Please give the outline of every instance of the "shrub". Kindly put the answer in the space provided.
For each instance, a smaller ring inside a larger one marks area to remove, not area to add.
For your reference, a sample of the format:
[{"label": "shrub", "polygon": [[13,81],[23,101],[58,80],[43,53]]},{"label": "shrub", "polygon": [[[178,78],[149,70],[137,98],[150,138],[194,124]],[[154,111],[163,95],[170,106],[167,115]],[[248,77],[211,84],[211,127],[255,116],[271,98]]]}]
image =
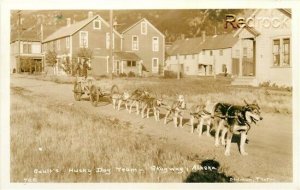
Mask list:
[{"label": "shrub", "polygon": [[129,77],[136,77],[136,74],[132,71],[131,71],[126,75]]},{"label": "shrub", "polygon": [[177,73],[176,72],[170,71],[165,70],[164,73],[164,78],[177,78]]},{"label": "shrub", "polygon": [[127,77],[127,74],[125,73],[120,73],[119,76],[119,77],[123,78],[121,77]]}]

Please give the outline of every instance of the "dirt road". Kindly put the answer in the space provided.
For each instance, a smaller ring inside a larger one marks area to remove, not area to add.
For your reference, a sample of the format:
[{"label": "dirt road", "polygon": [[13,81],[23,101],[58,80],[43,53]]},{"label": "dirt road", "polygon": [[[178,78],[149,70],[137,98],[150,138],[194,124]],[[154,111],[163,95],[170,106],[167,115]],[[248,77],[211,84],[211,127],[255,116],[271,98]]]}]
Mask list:
[{"label": "dirt road", "polygon": [[130,122],[133,126],[133,132],[137,133],[141,133],[152,138],[154,143],[159,139],[165,139],[166,145],[183,152],[192,157],[196,155],[203,158],[217,160],[223,168],[227,171],[229,175],[238,176],[237,181],[242,181],[247,179],[251,179],[255,182],[271,182],[292,181],[292,115],[272,114],[263,113],[264,120],[259,123],[258,126],[254,126],[249,134],[249,143],[245,145],[246,151],[250,154],[247,156],[241,156],[238,150],[237,142],[233,142],[231,149],[231,157],[224,156],[224,146],[214,147],[214,139],[205,135],[199,137],[197,133],[191,134],[189,123],[185,121],[184,128],[174,128],[173,124],[171,121],[164,127],[163,120],[156,122],[152,116],[148,119],[142,119],[134,113],[130,114],[124,110],[119,111],[113,110],[111,105],[106,103],[102,103],[97,107],[93,107],[90,102],[84,100],[79,102],[74,100],[72,91],[73,86],[69,84],[59,84],[52,82],[16,77],[11,77],[11,87],[21,87],[31,91],[33,94],[38,95],[52,99],[68,106],[72,105],[93,113],[110,117],[114,117],[120,120]]}]

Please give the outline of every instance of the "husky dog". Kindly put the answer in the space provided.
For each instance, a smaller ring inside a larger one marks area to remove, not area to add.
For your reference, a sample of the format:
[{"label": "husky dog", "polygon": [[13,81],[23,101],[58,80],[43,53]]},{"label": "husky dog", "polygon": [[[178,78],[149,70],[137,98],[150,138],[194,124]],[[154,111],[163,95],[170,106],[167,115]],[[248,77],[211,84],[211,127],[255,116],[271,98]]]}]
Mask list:
[{"label": "husky dog", "polygon": [[[199,120],[197,121],[200,121],[203,111],[205,107],[205,105],[203,104],[196,104],[198,105],[193,105],[190,109],[190,117],[191,129],[191,133],[195,132],[194,131],[194,120],[197,119]],[[199,126],[198,124],[198,126],[197,129]],[[200,125],[200,122],[199,123]]]},{"label": "husky dog", "polygon": [[[211,136],[210,132],[211,130],[212,114],[214,110],[216,103],[212,103],[209,101],[207,101],[204,106],[202,104],[201,108],[203,109],[199,110],[198,115],[199,123],[197,127],[199,132],[199,138],[202,134],[203,126],[205,123],[207,127],[207,136]],[[193,125],[192,123],[194,118],[191,115],[192,120],[191,121],[191,122],[193,128]]]},{"label": "husky dog", "polygon": [[214,126],[216,126],[215,139],[215,146],[218,147],[219,145],[219,134],[222,129],[221,139],[222,141],[222,145],[225,145],[225,140],[224,138],[227,131],[227,128],[224,127],[224,123],[226,114],[227,114],[227,110],[232,106],[233,106],[232,104],[224,103],[217,103],[214,107],[212,114],[212,115]]},{"label": "husky dog", "polygon": [[[227,131],[226,148],[225,153],[226,157],[230,155],[230,150],[231,142],[233,134],[239,134],[241,135],[240,144],[240,151],[242,155],[248,155],[244,148],[245,143],[247,138],[247,133],[249,132],[252,123],[256,124],[256,122],[263,119],[260,114],[260,108],[255,100],[252,104],[248,104],[245,100],[245,106],[241,106],[226,104],[221,105],[217,110],[219,110],[223,113],[225,113],[221,119],[219,123],[218,128],[216,133],[216,137],[218,137],[220,129],[223,127],[222,136],[222,144],[225,144],[225,135]],[[217,139],[216,142],[217,144]]]},{"label": "husky dog", "polygon": [[144,113],[147,108],[147,118],[149,118],[149,114],[151,108],[152,109],[154,114],[155,120],[158,121],[160,120],[160,112],[159,108],[162,104],[163,106],[162,99],[158,99],[153,97],[148,97],[150,98],[146,98],[143,102],[144,102],[144,105],[141,112],[142,116],[143,119],[144,117]]},{"label": "husky dog", "polygon": [[[149,92],[145,90],[137,89],[130,95],[129,99],[131,102],[129,110],[129,114],[130,113],[132,112],[132,108],[135,104],[136,110],[136,114],[139,115],[140,110],[139,108],[140,104],[143,104],[144,100],[150,97]],[[143,105],[142,106],[143,108]]]},{"label": "husky dog", "polygon": [[128,92],[123,92],[122,94],[118,93],[112,94],[112,101],[113,107],[114,109],[118,109],[119,112],[121,106],[124,101],[125,103],[125,107],[127,111],[128,109],[128,100],[130,96]]},{"label": "husky dog", "polygon": [[182,127],[183,112],[186,108],[186,104],[183,95],[179,95],[177,101],[173,102],[174,103],[170,106],[172,107],[167,108],[168,110],[165,116],[164,123],[165,124],[167,124],[167,120],[168,118],[171,114],[173,115],[174,127],[177,127],[178,118],[179,116],[179,127],[183,128]]}]

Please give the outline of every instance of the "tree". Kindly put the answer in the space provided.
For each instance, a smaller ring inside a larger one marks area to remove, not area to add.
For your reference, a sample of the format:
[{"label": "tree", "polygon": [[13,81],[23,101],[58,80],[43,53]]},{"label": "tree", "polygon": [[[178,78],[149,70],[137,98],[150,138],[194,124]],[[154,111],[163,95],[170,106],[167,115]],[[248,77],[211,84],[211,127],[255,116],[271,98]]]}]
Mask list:
[{"label": "tree", "polygon": [[46,62],[48,66],[52,66],[52,67],[56,66],[57,60],[57,53],[54,51],[49,50],[46,54]]},{"label": "tree", "polygon": [[56,73],[57,57],[57,53],[54,51],[49,50],[46,54],[45,60],[46,58],[46,64],[49,66],[53,67],[54,74],[58,74]]},{"label": "tree", "polygon": [[80,48],[77,53],[77,57],[81,58],[92,59],[93,57],[93,51],[91,49],[87,48]]}]

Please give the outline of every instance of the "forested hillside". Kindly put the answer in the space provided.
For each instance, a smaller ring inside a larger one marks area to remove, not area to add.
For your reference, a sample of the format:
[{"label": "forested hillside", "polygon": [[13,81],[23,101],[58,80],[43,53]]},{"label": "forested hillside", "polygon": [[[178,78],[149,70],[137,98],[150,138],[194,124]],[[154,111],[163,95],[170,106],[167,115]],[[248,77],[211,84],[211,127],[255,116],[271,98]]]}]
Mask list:
[{"label": "forested hillside", "polygon": [[[229,13],[232,14],[247,14],[247,12],[251,12],[251,10],[218,9],[203,9],[187,10],[183,9],[177,10],[171,9],[169,10],[114,10],[113,15],[115,20],[118,24],[117,26],[127,25],[144,17],[146,18],[163,33],[165,34],[167,42],[171,42],[179,38],[183,35],[186,37],[196,37],[201,35],[201,31],[206,31],[206,34],[209,35],[225,33],[230,31],[224,29],[225,15]],[[36,10],[28,10],[24,11],[19,11],[22,25],[22,33],[30,33],[34,35],[40,36],[40,27],[43,23],[44,38],[62,26],[66,25],[66,19],[71,18],[72,22],[80,21],[86,18],[89,10],[44,10],[40,11]],[[12,35],[16,35],[18,19],[18,11],[11,11],[11,30]],[[109,10],[92,10],[94,14],[98,14],[107,21],[109,21]]]}]

